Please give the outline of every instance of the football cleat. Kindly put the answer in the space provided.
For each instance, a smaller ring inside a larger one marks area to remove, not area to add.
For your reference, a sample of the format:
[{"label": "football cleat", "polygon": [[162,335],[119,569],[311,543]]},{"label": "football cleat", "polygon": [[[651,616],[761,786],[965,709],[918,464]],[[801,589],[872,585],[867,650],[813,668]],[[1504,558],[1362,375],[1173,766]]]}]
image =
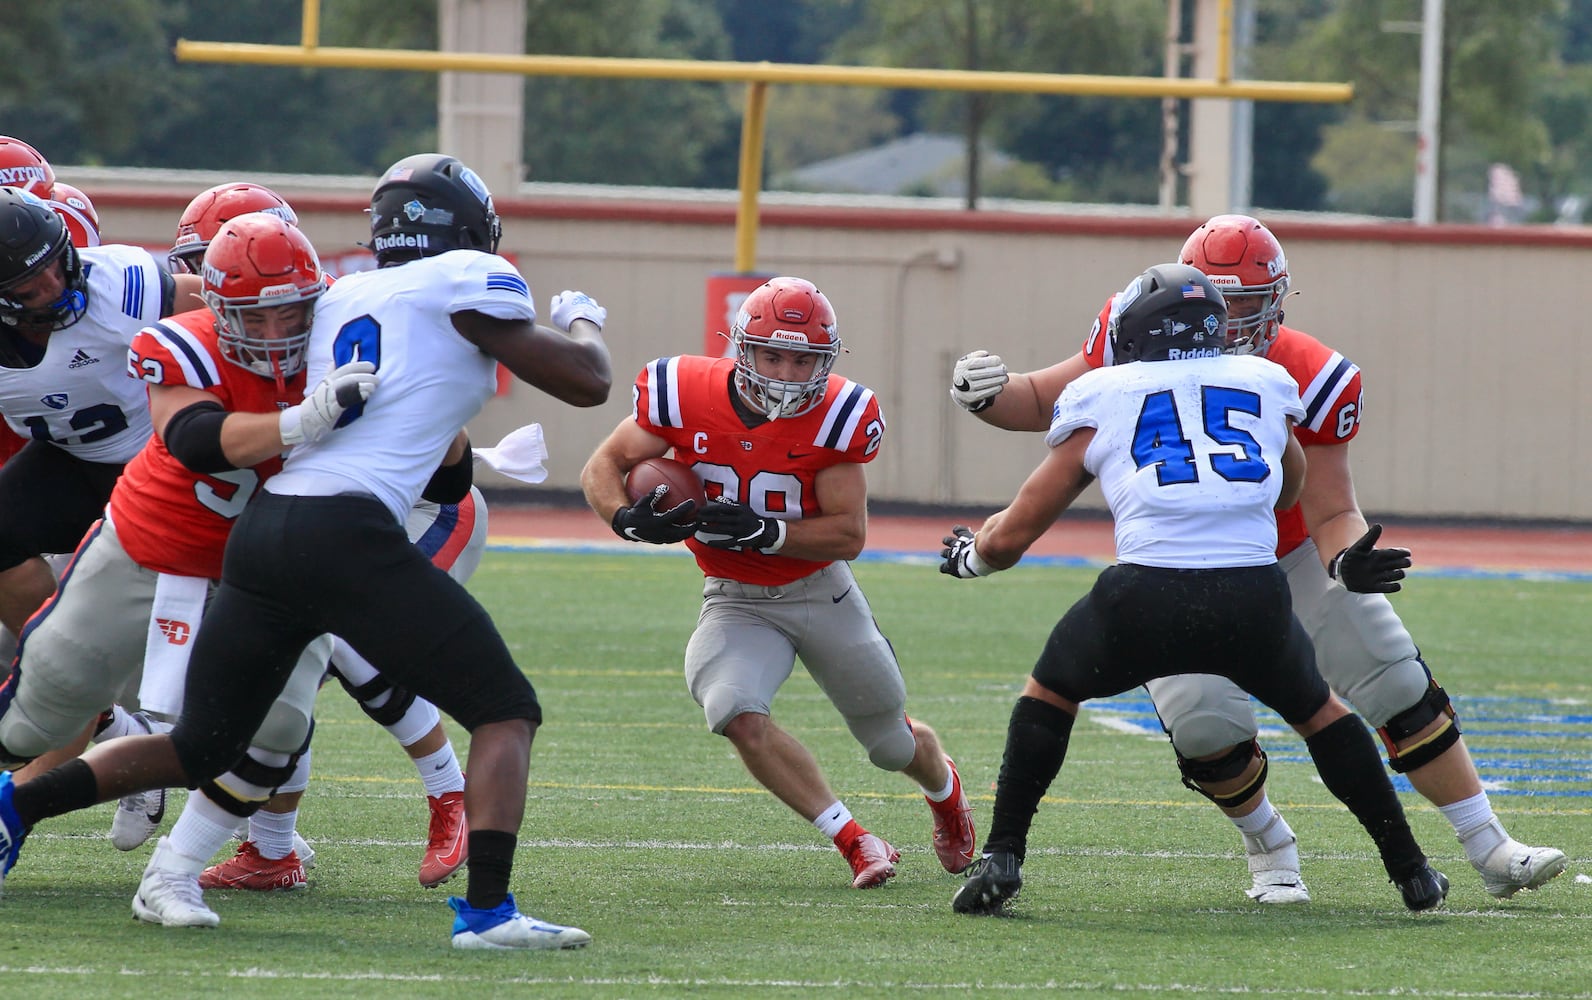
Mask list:
[{"label": "football cleat", "polygon": [[1420,912],[1436,908],[1444,902],[1449,888],[1449,881],[1442,873],[1431,868],[1429,864],[1424,862],[1401,878],[1391,880],[1399,889],[1406,907],[1413,912]]},{"label": "football cleat", "polygon": [[13,802],[15,786],[10,771],[0,771],[0,890],[3,890],[4,879],[17,861],[21,846],[28,832],[17,815]]},{"label": "football cleat", "polygon": [[953,896],[952,904],[954,912],[972,915],[1002,915],[1006,904],[1018,897],[1022,885],[1021,864],[1015,855],[1007,852],[995,852],[978,858],[966,871],[966,880]]},{"label": "football cleat", "polygon": [[966,798],[954,761],[947,756],[946,760],[953,782],[953,794],[940,804],[928,800],[933,816],[933,847],[940,862],[947,872],[958,874],[965,870],[975,859],[976,837],[971,808]]},{"label": "football cleat", "polygon": [[297,854],[303,867],[307,871],[315,867],[316,851],[302,837],[295,829],[293,837],[293,853]]},{"label": "football cleat", "polygon": [[430,816],[428,839],[419,871],[419,882],[425,889],[439,886],[455,876],[468,859],[468,829],[465,815],[463,791],[427,797]]},{"label": "football cleat", "polygon": [[1507,899],[1522,890],[1536,890],[1566,869],[1566,855],[1554,848],[1530,847],[1508,837],[1490,853],[1485,862],[1475,866],[1482,876],[1485,891],[1496,898]]},{"label": "football cleat", "polygon": [[1252,877],[1252,886],[1245,892],[1249,898],[1261,903],[1275,905],[1310,902],[1310,895],[1301,875],[1296,838],[1289,837],[1287,842],[1270,851],[1261,850],[1256,839],[1246,836],[1247,861]]},{"label": "football cleat", "polygon": [[490,910],[472,908],[463,897],[449,897],[448,904],[456,913],[452,931],[452,947],[463,950],[507,950],[511,949],[542,950],[572,949],[585,947],[591,940],[590,935],[581,929],[548,923],[518,912],[513,895],[509,894],[503,903]]},{"label": "football cleat", "polygon": [[269,859],[262,856],[254,842],[245,840],[233,857],[219,864],[206,868],[198,879],[198,886],[203,889],[234,889],[265,892],[276,891],[295,891],[308,887],[303,865],[297,854],[292,852],[280,859]]},{"label": "football cleat", "polygon": [[221,918],[204,904],[197,874],[202,861],[181,855],[171,844],[169,838],[162,837],[143,874],[137,893],[132,902],[132,912],[138,920],[170,927],[214,927],[219,925]]},{"label": "football cleat", "polygon": [[[164,818],[166,810],[166,788],[134,793],[119,799],[109,834],[113,847],[121,851],[130,851],[144,844],[155,832]],[[170,725],[153,719],[146,713],[141,711],[131,714],[131,720],[143,728],[146,733],[170,732]]]},{"label": "football cleat", "polygon": [[157,789],[124,796],[118,801],[109,834],[113,846],[120,851],[131,851],[145,843],[155,832],[164,818],[166,809],[166,789]]},{"label": "football cleat", "polygon": [[863,833],[854,840],[849,850],[842,852],[854,874],[852,888],[865,889],[881,886],[896,874],[893,862],[899,861],[900,853],[881,838],[869,833]]}]

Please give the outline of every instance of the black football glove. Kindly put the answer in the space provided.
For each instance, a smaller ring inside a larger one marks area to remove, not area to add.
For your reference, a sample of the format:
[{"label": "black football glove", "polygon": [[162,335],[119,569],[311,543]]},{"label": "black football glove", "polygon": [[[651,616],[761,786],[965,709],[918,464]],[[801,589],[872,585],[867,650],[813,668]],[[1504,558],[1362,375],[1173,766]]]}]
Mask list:
[{"label": "black football glove", "polygon": [[977,555],[974,545],[975,533],[965,525],[952,526],[951,533],[942,539],[944,547],[941,552],[940,572],[961,579],[969,579],[990,574],[995,571]]},{"label": "black football glove", "polygon": [[779,551],[785,540],[785,526],[782,520],[760,516],[748,507],[718,496],[698,512],[696,535],[697,540],[713,547],[731,549],[753,549],[771,553]]},{"label": "black football glove", "polygon": [[682,541],[692,536],[696,529],[696,501],[689,499],[667,510],[659,510],[656,505],[669,488],[666,484],[661,484],[629,507],[619,507],[611,522],[614,532],[626,540],[656,544],[666,544]]},{"label": "black football glove", "polygon": [[1361,538],[1337,554],[1328,566],[1328,576],[1341,581],[1346,590],[1357,593],[1392,593],[1401,590],[1400,582],[1405,576],[1404,570],[1411,566],[1411,552],[1406,548],[1374,548],[1383,529],[1381,524],[1372,524]]}]

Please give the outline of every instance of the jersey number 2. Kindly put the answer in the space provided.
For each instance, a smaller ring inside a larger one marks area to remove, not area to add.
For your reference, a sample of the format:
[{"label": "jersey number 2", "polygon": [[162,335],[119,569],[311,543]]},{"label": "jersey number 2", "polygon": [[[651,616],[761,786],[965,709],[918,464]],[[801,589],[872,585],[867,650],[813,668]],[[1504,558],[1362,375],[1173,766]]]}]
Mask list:
[{"label": "jersey number 2", "polygon": [[[1214,472],[1225,480],[1241,482],[1263,482],[1272,470],[1263,458],[1260,445],[1249,432],[1232,426],[1229,418],[1234,411],[1259,418],[1261,410],[1259,395],[1251,391],[1215,386],[1201,386],[1201,410],[1204,434],[1219,445],[1238,448],[1238,454],[1219,452],[1207,455]],[[1154,464],[1159,486],[1198,482],[1197,452],[1183,429],[1173,390],[1162,390],[1145,397],[1134,431],[1131,453],[1139,470]]]}]

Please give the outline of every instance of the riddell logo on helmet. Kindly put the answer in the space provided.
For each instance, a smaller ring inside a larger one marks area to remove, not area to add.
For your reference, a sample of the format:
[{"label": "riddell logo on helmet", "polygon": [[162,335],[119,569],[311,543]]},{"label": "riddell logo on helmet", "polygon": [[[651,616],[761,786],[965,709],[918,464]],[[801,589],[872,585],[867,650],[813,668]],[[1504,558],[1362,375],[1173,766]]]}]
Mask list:
[{"label": "riddell logo on helmet", "polygon": [[39,261],[47,256],[55,249],[53,244],[47,244],[24,260],[24,267],[31,267]]},{"label": "riddell logo on helmet", "polygon": [[776,341],[805,344],[809,343],[808,339],[805,334],[796,331],[776,330],[769,334],[767,339],[771,341]]},{"label": "riddell logo on helmet", "polygon": [[373,249],[378,252],[393,249],[406,248],[429,249],[429,237],[424,234],[397,233],[391,235],[375,237],[373,241]]},{"label": "riddell logo on helmet", "polygon": [[1180,360],[1220,356],[1223,352],[1220,348],[1199,348],[1185,349],[1172,347],[1168,349],[1167,360]]}]

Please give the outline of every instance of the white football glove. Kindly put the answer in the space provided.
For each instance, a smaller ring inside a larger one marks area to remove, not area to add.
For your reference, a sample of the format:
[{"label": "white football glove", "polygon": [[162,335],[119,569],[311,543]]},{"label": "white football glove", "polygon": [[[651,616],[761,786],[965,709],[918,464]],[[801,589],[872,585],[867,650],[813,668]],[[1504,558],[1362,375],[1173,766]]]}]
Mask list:
[{"label": "white football glove", "polygon": [[1008,370],[1000,357],[980,349],[961,356],[955,364],[950,392],[957,405],[971,413],[976,413],[990,406],[1009,379]]},{"label": "white football glove", "polygon": [[978,553],[975,546],[975,533],[965,525],[954,525],[950,534],[942,538],[942,544],[940,572],[961,579],[989,576],[998,570],[986,562]]},{"label": "white football glove", "polygon": [[573,321],[580,319],[588,320],[601,329],[605,323],[607,310],[584,292],[565,290],[552,297],[549,306],[549,314],[552,323],[561,330],[568,332]]},{"label": "white football glove", "polygon": [[278,420],[282,443],[287,446],[317,441],[329,433],[346,410],[368,399],[380,380],[374,364],[367,361],[354,361],[341,366],[326,375],[307,395],[303,402],[282,411]]}]

